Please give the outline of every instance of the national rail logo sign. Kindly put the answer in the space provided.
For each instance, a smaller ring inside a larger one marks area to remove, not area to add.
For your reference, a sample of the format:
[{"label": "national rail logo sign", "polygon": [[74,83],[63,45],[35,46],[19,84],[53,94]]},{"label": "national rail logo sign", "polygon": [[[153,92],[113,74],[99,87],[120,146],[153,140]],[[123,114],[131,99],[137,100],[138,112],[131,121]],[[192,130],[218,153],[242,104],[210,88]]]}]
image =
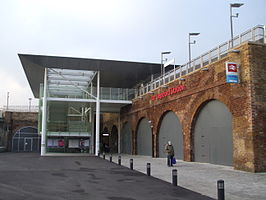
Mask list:
[{"label": "national rail logo sign", "polygon": [[238,67],[237,63],[230,62],[226,62],[226,83],[239,83],[238,71]]}]

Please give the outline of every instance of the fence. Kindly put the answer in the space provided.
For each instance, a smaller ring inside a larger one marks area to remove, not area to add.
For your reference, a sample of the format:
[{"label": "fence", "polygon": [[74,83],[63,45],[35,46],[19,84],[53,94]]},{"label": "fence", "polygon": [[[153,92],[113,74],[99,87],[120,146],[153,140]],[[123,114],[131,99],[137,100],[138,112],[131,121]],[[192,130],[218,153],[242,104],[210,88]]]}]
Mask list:
[{"label": "fence", "polygon": [[7,106],[9,107],[5,106],[3,107],[2,112],[7,112],[5,111],[12,112],[38,112],[39,110],[39,106],[35,106],[31,105],[33,106]]},{"label": "fence", "polygon": [[145,94],[169,82],[179,78],[182,81],[181,77],[188,74],[209,64],[216,61],[221,58],[225,57],[229,51],[238,46],[248,41],[252,41],[262,43],[266,43],[265,26],[258,25],[233,38],[233,44],[232,39],[216,47],[205,53],[200,56],[193,59],[191,61],[179,66],[172,70],[146,84],[142,87],[138,88],[138,90],[134,96],[137,97]]}]

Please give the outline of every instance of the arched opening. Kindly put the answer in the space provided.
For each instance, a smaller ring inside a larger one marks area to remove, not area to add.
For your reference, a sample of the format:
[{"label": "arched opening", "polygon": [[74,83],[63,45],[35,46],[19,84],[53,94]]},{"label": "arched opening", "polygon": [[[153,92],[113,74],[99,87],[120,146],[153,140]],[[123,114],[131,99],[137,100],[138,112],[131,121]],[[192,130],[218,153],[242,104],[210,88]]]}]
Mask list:
[{"label": "arched opening", "polygon": [[196,162],[200,162],[224,165],[233,166],[233,149],[232,126],[232,115],[226,105],[221,102],[217,100],[212,100],[203,104],[200,108],[196,116],[195,120],[193,133],[194,137],[194,159]]},{"label": "arched opening", "polygon": [[184,155],[183,152],[183,139],[182,126],[178,118],[174,112],[170,111],[169,111],[165,113],[164,113],[161,120],[159,131],[158,143],[158,147],[159,157],[165,157],[165,146],[169,140],[170,141],[171,141],[175,151],[175,158],[183,160]]},{"label": "arched opening", "polygon": [[114,125],[112,128],[110,138],[109,136],[110,141],[109,139],[110,148],[110,152],[113,153],[118,153],[118,130],[116,126]]},{"label": "arched opening", "polygon": [[143,155],[152,156],[152,131],[150,125],[150,124],[146,118],[142,118],[139,123],[137,131],[137,154],[139,155]]},{"label": "arched opening", "polygon": [[109,140],[110,136],[110,133],[107,127],[104,127],[103,131],[101,132],[100,139],[101,142],[100,147],[100,151],[103,152],[109,153],[110,151],[110,143],[109,145],[110,139]]},{"label": "arched opening", "polygon": [[121,153],[130,154],[132,153],[132,130],[129,122],[128,122],[126,123],[125,123],[122,129],[121,134]]},{"label": "arched opening", "polygon": [[40,150],[40,136],[38,135],[38,131],[36,127],[22,127],[15,133],[12,139],[12,151],[15,152],[39,152]]}]

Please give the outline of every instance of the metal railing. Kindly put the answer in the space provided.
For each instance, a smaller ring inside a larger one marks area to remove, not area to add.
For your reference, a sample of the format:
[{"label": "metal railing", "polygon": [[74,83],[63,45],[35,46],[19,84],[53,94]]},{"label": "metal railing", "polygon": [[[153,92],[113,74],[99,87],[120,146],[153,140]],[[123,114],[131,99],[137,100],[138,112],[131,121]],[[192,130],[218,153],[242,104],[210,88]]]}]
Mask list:
[{"label": "metal railing", "polygon": [[[123,88],[116,88],[104,87],[100,87],[100,99],[105,100],[131,100],[134,98],[135,94],[135,89]],[[96,91],[97,87],[93,87],[88,89],[87,88],[87,92],[83,91],[79,91],[76,95],[73,91],[66,95],[66,94],[55,93],[51,94],[50,94],[48,89],[48,97],[63,98],[72,98],[89,99],[93,99],[93,97],[87,93],[91,93],[91,94],[96,97],[97,96]]]},{"label": "metal railing", "polygon": [[15,106],[3,106],[2,112],[38,112],[39,110],[39,106],[33,106],[35,105],[27,106],[22,106],[19,105]]},{"label": "metal railing", "polygon": [[161,86],[190,73],[198,69],[202,68],[211,63],[216,61],[221,58],[225,57],[229,51],[238,46],[248,41],[252,41],[262,43],[266,43],[265,26],[261,25],[258,25],[233,38],[233,47],[232,44],[232,40],[227,41],[205,53],[200,56],[193,59],[189,62],[177,67],[176,68],[153,80],[138,88],[135,94],[135,98],[139,96],[143,95]]}]

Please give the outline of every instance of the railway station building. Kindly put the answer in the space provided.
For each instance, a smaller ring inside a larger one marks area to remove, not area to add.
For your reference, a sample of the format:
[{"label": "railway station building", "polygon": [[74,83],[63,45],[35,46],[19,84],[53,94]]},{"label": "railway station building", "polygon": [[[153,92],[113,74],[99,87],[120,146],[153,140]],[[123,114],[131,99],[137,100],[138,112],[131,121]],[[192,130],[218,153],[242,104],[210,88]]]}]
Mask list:
[{"label": "railway station building", "polygon": [[220,165],[232,166],[236,169],[253,172],[266,172],[266,45],[265,26],[256,26],[231,40],[224,43],[182,65],[175,65],[175,63],[152,63],[132,62],[98,59],[19,54],[20,60],[35,98],[40,98],[39,125],[38,132],[41,136],[41,155],[51,152],[80,152],[81,146],[83,152],[94,154],[103,151],[114,153],[141,155],[156,157],[165,157],[164,146],[169,140],[173,143],[176,158],[184,161],[210,163]]}]

